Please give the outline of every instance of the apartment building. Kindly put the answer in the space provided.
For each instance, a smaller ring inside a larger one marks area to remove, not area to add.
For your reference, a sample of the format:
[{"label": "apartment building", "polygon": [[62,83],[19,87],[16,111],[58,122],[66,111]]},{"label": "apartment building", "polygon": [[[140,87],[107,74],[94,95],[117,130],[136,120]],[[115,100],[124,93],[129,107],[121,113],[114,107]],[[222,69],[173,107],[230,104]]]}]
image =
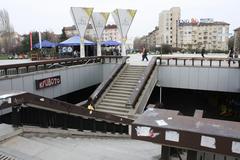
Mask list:
[{"label": "apartment building", "polygon": [[209,19],[201,19],[200,22],[195,21],[193,22],[180,22],[178,26],[178,36],[177,47],[185,49],[190,49],[199,50],[203,48],[203,47],[207,50],[214,51],[219,50],[224,51],[228,50],[228,44],[229,28],[229,24],[225,22],[218,22],[208,18]]},{"label": "apartment building", "polygon": [[149,32],[147,36],[146,35],[146,40],[147,44],[146,42],[147,46],[147,49],[152,50],[154,50],[156,47],[156,40],[158,33],[159,29],[160,28],[156,27],[155,28],[153,31]]},{"label": "apartment building", "polygon": [[[110,24],[106,26],[103,32],[102,37],[102,41],[112,40],[116,41],[120,41],[121,40],[121,36],[118,30],[116,25],[115,24],[111,25]],[[94,40],[95,42],[96,38],[96,34],[94,29],[90,23],[87,27],[86,31],[85,32],[85,38],[89,40]],[[79,33],[75,26],[74,25],[69,27],[64,27],[63,30],[68,38],[74,36],[74,35],[78,35]]]},{"label": "apartment building", "polygon": [[239,55],[240,53],[240,27],[234,30],[234,49]]},{"label": "apartment building", "polygon": [[102,39],[102,41],[112,40],[117,41],[121,41],[121,35],[119,31],[118,30],[117,25],[114,24],[110,25],[112,24],[108,24],[105,28],[103,32]]},{"label": "apartment building", "polygon": [[[79,35],[79,32],[76,28],[74,24],[73,26],[67,27],[63,27],[63,30],[66,35],[67,38],[71,37],[75,35]],[[93,40],[96,36],[95,30],[94,29],[90,23],[87,27],[86,31],[85,32],[85,38],[91,40]]]},{"label": "apartment building", "polygon": [[177,33],[178,21],[179,21],[181,16],[181,12],[180,7],[174,7],[169,10],[162,11],[159,15],[159,27],[158,34],[156,38],[156,43],[157,47],[161,47],[161,45],[166,44],[173,46],[171,47],[176,47],[177,45]]}]

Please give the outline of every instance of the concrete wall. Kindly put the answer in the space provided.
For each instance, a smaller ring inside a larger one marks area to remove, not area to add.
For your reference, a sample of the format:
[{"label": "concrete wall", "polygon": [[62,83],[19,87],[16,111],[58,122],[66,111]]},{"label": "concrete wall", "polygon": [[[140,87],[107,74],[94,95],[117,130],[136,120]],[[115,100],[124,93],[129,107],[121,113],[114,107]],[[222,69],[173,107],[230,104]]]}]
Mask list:
[{"label": "concrete wall", "polygon": [[108,76],[112,71],[115,67],[116,66],[121,64],[114,64],[108,63],[110,64],[105,64],[101,67],[103,68],[102,74],[103,72],[102,76],[103,80],[108,77]]},{"label": "concrete wall", "polygon": [[159,66],[159,70],[158,79],[159,80],[158,85],[164,87],[178,88],[189,89],[193,89],[204,90],[213,91],[234,92],[240,92],[240,69],[238,68],[224,68],[202,67],[196,67],[164,66]]},{"label": "concrete wall", "polygon": [[[116,64],[86,64],[88,65],[83,65],[66,67],[58,69],[42,71],[12,76],[2,77],[0,80],[0,90],[6,91],[9,90],[13,90],[24,91],[43,96],[51,98],[57,97],[72,92],[88,87],[98,84],[102,82],[103,78],[107,77],[107,75],[111,73],[112,70]],[[61,84],[47,88],[36,90],[35,80],[61,75]]]}]

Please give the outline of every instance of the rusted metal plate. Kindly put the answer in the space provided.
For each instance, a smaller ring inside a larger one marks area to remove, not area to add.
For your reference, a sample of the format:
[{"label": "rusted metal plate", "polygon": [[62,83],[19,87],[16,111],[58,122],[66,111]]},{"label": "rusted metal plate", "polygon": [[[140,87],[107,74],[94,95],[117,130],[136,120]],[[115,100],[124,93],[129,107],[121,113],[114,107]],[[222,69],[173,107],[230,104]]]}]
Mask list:
[{"label": "rusted metal plate", "polygon": [[162,109],[153,109],[149,109],[133,123],[132,132],[132,138],[135,139],[153,142],[161,144],[178,148],[186,148],[192,150],[199,150],[205,151],[238,157],[240,156],[240,122],[234,122],[194,117],[185,116],[179,115],[177,111],[166,110]]}]

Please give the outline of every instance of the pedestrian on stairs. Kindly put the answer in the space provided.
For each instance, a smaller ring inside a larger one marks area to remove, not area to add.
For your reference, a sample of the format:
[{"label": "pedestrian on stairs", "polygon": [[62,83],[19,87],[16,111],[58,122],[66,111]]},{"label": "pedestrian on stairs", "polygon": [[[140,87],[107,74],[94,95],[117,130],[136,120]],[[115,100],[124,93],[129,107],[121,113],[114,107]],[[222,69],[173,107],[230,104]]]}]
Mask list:
[{"label": "pedestrian on stairs", "polygon": [[142,60],[143,62],[145,58],[148,62],[147,51],[145,47],[143,47],[142,52]]}]

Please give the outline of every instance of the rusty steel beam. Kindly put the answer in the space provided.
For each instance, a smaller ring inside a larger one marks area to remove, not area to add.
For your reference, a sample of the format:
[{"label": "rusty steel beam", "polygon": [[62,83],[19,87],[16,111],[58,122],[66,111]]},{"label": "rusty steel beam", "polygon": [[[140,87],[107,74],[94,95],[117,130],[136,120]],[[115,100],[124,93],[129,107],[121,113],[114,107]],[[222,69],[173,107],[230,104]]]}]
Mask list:
[{"label": "rusty steel beam", "polygon": [[68,115],[72,115],[90,119],[96,119],[109,122],[123,124],[128,125],[132,124],[133,120],[130,119],[117,116],[107,113],[92,110],[92,112],[88,109],[81,106],[76,106],[76,105],[57,100],[48,98],[46,97],[35,95],[31,93],[19,92],[20,93],[11,94],[7,94],[7,92],[4,92],[6,93],[1,95],[6,95],[4,98],[8,99],[7,106],[10,107],[16,106],[24,104],[28,107],[36,108],[54,112],[58,113],[62,113]]},{"label": "rusty steel beam", "polygon": [[131,135],[133,139],[148,141],[160,144],[177,148],[182,148],[195,151],[203,151],[221,154],[236,157],[240,157],[240,123],[236,122],[226,121],[213,119],[201,118],[201,114],[198,114],[198,116],[194,117],[179,115],[177,111],[168,110],[162,109],[156,109],[150,108],[133,123],[132,128]]}]

